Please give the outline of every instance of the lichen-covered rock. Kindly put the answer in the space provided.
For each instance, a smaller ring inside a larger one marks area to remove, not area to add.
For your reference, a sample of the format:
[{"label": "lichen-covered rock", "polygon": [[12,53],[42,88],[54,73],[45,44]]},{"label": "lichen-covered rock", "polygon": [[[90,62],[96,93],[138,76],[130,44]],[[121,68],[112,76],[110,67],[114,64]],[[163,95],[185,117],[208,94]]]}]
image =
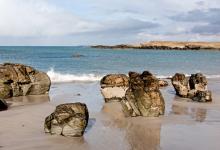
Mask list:
[{"label": "lichen-covered rock", "polygon": [[7,110],[8,109],[8,105],[7,105],[6,101],[0,99],[0,111]]},{"label": "lichen-covered rock", "polygon": [[66,136],[71,136],[75,137],[82,136],[88,123],[89,115],[89,113],[86,105],[82,103],[68,103],[66,104],[62,104],[57,106],[54,112],[45,119],[44,129],[46,133],[56,134]]},{"label": "lichen-covered rock", "polygon": [[0,98],[7,98],[19,96],[32,95],[39,95],[48,93],[48,92],[50,88],[51,82],[47,74],[34,69],[34,68],[20,64],[16,64],[7,63],[3,64],[0,64]]},{"label": "lichen-covered rock", "polygon": [[127,76],[123,74],[111,74],[104,76],[101,80],[100,85],[101,83],[101,92],[105,100],[105,102],[117,101],[121,101],[125,96],[125,93],[128,88],[128,80],[129,80]]},{"label": "lichen-covered rock", "polygon": [[133,117],[137,116],[154,117],[158,117],[159,115],[163,115],[165,110],[165,103],[161,93],[159,89],[159,86],[158,79],[149,72],[145,71],[141,74],[134,72],[129,72],[129,88],[126,92],[125,99],[121,101],[122,107],[123,107],[123,111],[127,117],[129,116],[133,116]]},{"label": "lichen-covered rock", "polygon": [[172,78],[171,80],[177,95],[181,97],[189,98],[193,100],[193,101],[202,102],[208,102],[212,101],[211,91],[208,91],[207,89],[207,85],[208,83],[206,78],[202,73],[192,74],[189,78],[184,75],[185,74],[176,73]]}]

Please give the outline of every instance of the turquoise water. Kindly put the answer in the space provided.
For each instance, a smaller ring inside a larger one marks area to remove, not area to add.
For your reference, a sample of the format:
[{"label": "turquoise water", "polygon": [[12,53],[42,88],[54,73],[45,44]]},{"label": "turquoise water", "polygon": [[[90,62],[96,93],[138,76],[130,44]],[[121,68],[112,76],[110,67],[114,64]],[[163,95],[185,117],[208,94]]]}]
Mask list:
[{"label": "turquoise water", "polygon": [[[156,75],[162,77],[171,76],[177,72],[181,72],[187,74],[201,72],[207,75],[211,78],[215,78],[220,77],[220,51],[190,51],[156,50],[139,50],[125,49],[121,50],[103,49],[96,49],[88,47],[79,46],[77,47],[0,47],[0,63],[9,62],[26,64],[46,72],[53,77],[53,81],[91,80],[98,80],[102,76],[108,73],[126,73],[129,71],[139,71],[148,70],[152,72]],[[81,55],[81,57],[71,57],[74,55]]]}]

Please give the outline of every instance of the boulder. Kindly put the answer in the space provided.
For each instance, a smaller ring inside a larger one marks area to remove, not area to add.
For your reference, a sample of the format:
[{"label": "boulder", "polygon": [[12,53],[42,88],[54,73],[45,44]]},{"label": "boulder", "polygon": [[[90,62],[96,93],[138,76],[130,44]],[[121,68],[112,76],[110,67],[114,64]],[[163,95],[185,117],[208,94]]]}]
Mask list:
[{"label": "boulder", "polygon": [[172,80],[172,85],[173,85],[177,95],[183,97],[187,97],[188,93],[189,86],[188,83],[188,79],[185,75],[180,73],[177,73],[172,77],[171,82]]},{"label": "boulder", "polygon": [[161,93],[159,89],[159,86],[158,79],[149,72],[145,71],[141,74],[134,72],[129,72],[129,79],[130,77],[129,83],[129,87],[127,91],[126,90],[125,98],[121,102],[123,109],[123,111],[126,117],[132,116],[133,117],[137,116],[154,117],[158,117],[159,115],[163,115],[165,110],[165,103]]},{"label": "boulder", "polygon": [[0,111],[7,110],[8,109],[8,105],[7,105],[6,101],[0,99]]},{"label": "boulder", "polygon": [[58,105],[53,113],[47,117],[46,116],[44,127],[45,132],[48,133],[66,136],[78,137],[83,135],[86,127],[88,123],[89,115],[89,113],[86,105],[78,102],[79,103],[70,103]]},{"label": "boulder", "polygon": [[0,98],[7,98],[19,96],[32,95],[39,95],[48,93],[51,83],[50,79],[46,73],[37,70],[31,67],[20,64],[16,64],[6,63],[0,65]]},{"label": "boulder", "polygon": [[101,80],[100,85],[101,83],[101,92],[105,100],[105,102],[120,101],[125,97],[125,93],[128,88],[129,80],[127,76],[123,74],[111,74],[104,76]]},{"label": "boulder", "polygon": [[208,91],[207,89],[207,85],[208,83],[206,78],[202,73],[192,74],[189,78],[184,75],[185,74],[176,73],[172,78],[171,80],[177,95],[181,97],[188,98],[192,99],[193,101],[202,102],[208,102],[212,101],[211,91]]}]

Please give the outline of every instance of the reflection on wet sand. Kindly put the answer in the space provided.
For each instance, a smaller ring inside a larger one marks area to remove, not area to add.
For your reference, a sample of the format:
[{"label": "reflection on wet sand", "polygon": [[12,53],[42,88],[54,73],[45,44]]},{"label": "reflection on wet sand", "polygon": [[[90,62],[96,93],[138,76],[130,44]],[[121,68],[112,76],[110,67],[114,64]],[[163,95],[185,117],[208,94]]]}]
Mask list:
[{"label": "reflection on wet sand", "polygon": [[104,121],[103,120],[103,124],[106,126],[116,127],[121,129],[126,132],[125,133],[125,137],[126,143],[130,144],[129,145],[129,149],[134,150],[153,150],[160,149],[160,139],[161,125],[162,119],[160,118],[151,118],[141,117],[125,118],[122,111],[120,107],[121,107],[119,103],[106,103],[108,104],[104,104],[102,111],[104,113],[109,116],[112,120]]},{"label": "reflection on wet sand", "polygon": [[27,95],[29,96],[24,96],[14,97],[7,99],[7,103],[8,103],[10,107],[19,106],[30,104],[35,104],[39,103],[48,102],[50,101],[50,99],[49,95]]},{"label": "reflection on wet sand", "polygon": [[182,115],[187,115],[193,117],[191,118],[196,120],[195,121],[201,122],[205,121],[207,113],[207,109],[202,108],[190,107],[183,106],[177,105],[172,105],[172,109],[171,114]]}]

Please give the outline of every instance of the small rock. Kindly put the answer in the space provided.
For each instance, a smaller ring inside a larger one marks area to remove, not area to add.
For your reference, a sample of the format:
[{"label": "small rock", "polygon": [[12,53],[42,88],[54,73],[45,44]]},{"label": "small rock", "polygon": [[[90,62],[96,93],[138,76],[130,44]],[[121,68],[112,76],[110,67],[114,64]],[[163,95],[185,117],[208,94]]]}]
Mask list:
[{"label": "small rock", "polygon": [[161,87],[165,87],[169,85],[168,82],[168,81],[160,79],[159,80],[159,86]]},{"label": "small rock", "polygon": [[3,111],[8,109],[8,105],[7,105],[6,101],[0,99],[0,111]]},{"label": "small rock", "polygon": [[74,58],[85,57],[84,55],[80,54],[73,54],[72,57]]},{"label": "small rock", "polygon": [[44,129],[46,133],[56,134],[66,136],[70,136],[75,137],[82,136],[88,123],[89,115],[89,113],[86,105],[78,102],[79,103],[70,103],[58,105],[53,113],[47,117],[46,116],[44,127]]}]

